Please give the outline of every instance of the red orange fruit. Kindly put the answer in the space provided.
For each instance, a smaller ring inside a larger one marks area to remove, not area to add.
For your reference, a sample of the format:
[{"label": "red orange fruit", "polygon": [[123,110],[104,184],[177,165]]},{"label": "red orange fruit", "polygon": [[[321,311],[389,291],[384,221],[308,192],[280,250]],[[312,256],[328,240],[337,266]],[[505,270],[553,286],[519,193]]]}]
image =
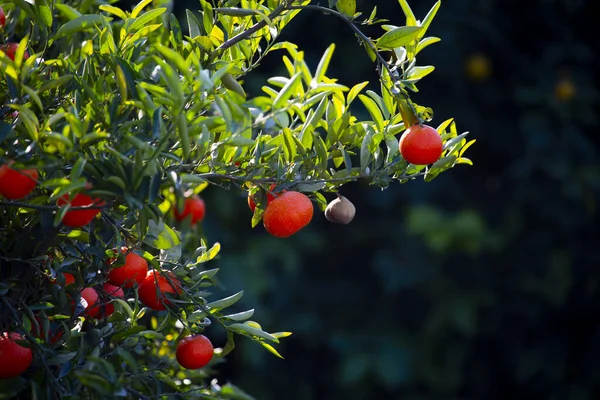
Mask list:
[{"label": "red orange fruit", "polygon": [[273,236],[282,238],[290,236],[309,224],[313,216],[314,210],[311,200],[305,194],[295,191],[287,191],[276,198],[269,203],[266,208],[263,217],[263,224],[266,230]]}]

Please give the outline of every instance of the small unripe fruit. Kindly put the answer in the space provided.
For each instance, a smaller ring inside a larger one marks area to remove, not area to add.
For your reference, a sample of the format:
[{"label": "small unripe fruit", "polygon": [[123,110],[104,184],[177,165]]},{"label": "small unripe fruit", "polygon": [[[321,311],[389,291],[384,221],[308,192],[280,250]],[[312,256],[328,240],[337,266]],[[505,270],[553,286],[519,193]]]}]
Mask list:
[{"label": "small unripe fruit", "polygon": [[351,222],[355,215],[356,210],[354,204],[345,197],[338,194],[338,198],[337,198],[330,202],[326,208],[324,213],[326,218],[329,222],[340,224],[347,224]]}]

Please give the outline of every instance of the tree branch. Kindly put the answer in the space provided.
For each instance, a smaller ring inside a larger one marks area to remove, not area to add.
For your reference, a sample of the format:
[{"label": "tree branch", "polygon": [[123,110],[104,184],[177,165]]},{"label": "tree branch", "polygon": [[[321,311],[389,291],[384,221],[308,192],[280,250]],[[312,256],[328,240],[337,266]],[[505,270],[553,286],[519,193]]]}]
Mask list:
[{"label": "tree branch", "polygon": [[[242,41],[250,37],[250,36],[266,26],[267,24],[266,20],[263,19],[252,26],[246,30],[238,34],[221,44],[215,51],[220,51],[225,50]],[[287,1],[285,1],[278,6],[270,13],[268,17],[270,20],[277,17],[285,11],[291,9],[287,5]]]}]

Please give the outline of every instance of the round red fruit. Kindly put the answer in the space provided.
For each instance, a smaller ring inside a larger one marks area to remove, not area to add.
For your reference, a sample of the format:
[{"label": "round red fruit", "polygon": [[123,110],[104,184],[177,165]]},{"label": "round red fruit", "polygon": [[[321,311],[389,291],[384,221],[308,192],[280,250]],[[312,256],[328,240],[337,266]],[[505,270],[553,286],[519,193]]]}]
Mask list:
[{"label": "round red fruit", "polygon": [[180,222],[187,218],[191,218],[191,224],[195,224],[203,220],[205,213],[205,204],[203,200],[198,195],[194,195],[185,199],[184,204],[184,208],[180,213],[176,207],[173,208],[175,218]]},{"label": "round red fruit", "polygon": [[80,294],[81,296],[81,302],[84,307],[86,315],[94,318],[94,314],[97,312],[94,306],[98,301],[99,297],[97,292],[94,288],[89,287],[82,290]]},{"label": "round red fruit", "polygon": [[[14,61],[17,49],[18,49],[19,44],[14,42],[11,42],[4,45],[5,46],[0,46],[0,48],[10,59]],[[25,59],[29,58],[29,54],[27,50],[25,50],[23,55],[23,59]]]},{"label": "round red fruit", "polygon": [[137,281],[138,286],[145,278],[148,272],[148,266],[147,262],[144,258],[133,252],[127,253],[128,249],[127,247],[122,247],[120,252],[126,253],[124,265],[116,268],[111,269],[108,275],[108,282],[113,285],[118,286],[123,286],[127,288],[132,288]]},{"label": "round red fruit", "polygon": [[[101,211],[97,208],[92,208],[88,209],[80,209],[67,211],[62,220],[62,223],[66,226],[74,228],[78,228],[89,224],[96,216]],[[69,204],[73,207],[96,206],[100,206],[106,204],[99,199],[94,199],[87,195],[78,192],[70,202],[68,193],[60,197],[57,201],[57,206],[63,206]]]},{"label": "round red fruit", "polygon": [[207,365],[213,357],[214,349],[210,340],[206,336],[199,334],[184,337],[177,345],[176,350],[176,357],[179,364],[186,369],[199,369]]},{"label": "round red fruit", "polygon": [[17,340],[22,340],[22,338],[19,334],[11,332],[4,332],[0,334],[0,379],[10,379],[18,376],[25,372],[32,362],[33,356],[31,349],[22,346],[16,343]]},{"label": "round red fruit", "polygon": [[409,163],[417,165],[426,165],[434,163],[441,157],[443,150],[443,142],[438,132],[433,128],[427,125],[422,125],[418,124],[411,127],[404,132],[399,141],[399,145],[400,151],[404,159]]},{"label": "round red fruit", "polygon": [[182,292],[180,282],[172,272],[168,271],[162,273],[152,270],[154,271],[149,271],[143,282],[140,285],[138,289],[138,295],[141,302],[148,307],[155,310],[165,310],[166,308],[165,304],[171,304],[163,293],[179,294]]},{"label": "round red fruit", "polygon": [[75,283],[75,279],[73,275],[70,273],[63,273],[63,274],[65,281],[65,286],[68,286],[74,283]]},{"label": "round red fruit", "polygon": [[113,314],[115,309],[113,303],[112,305],[111,299],[117,298],[121,298],[121,299],[125,297],[124,291],[119,287],[108,284],[104,284],[102,288],[102,292],[104,301],[100,301],[101,304],[96,305],[87,311],[89,316],[99,319],[100,318],[108,317]]},{"label": "round red fruit", "polygon": [[36,186],[39,175],[37,169],[30,169],[16,170],[10,167],[12,163],[4,164],[0,167],[0,194],[6,198],[11,200],[22,199],[31,193]]},{"label": "round red fruit", "polygon": [[288,191],[273,200],[266,208],[263,217],[263,224],[268,233],[276,237],[284,238],[290,236],[309,224],[313,216],[314,210],[311,200],[305,194],[295,191]]}]

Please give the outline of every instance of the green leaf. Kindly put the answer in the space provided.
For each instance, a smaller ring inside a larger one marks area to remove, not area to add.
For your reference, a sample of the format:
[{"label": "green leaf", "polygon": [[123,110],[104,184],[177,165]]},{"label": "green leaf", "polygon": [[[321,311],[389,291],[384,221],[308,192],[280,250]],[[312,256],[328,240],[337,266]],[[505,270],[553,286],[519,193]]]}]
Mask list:
[{"label": "green leaf", "polygon": [[47,27],[51,27],[52,25],[53,20],[52,11],[47,1],[45,0],[35,0],[35,3],[37,7],[37,9],[41,17],[41,19]]},{"label": "green leaf", "polygon": [[361,83],[357,84],[353,87],[352,87],[347,96],[346,103],[348,106],[352,102],[361,91],[367,86],[369,82],[367,81],[366,81]]},{"label": "green leaf", "polygon": [[318,65],[314,77],[314,81],[319,84],[325,76],[327,70],[335,48],[335,44],[332,43],[326,50],[323,55]]},{"label": "green leaf", "polygon": [[437,37],[428,37],[420,40],[417,46],[415,54],[417,54],[425,48],[430,45],[441,41],[441,39]]},{"label": "green leaf", "polygon": [[265,342],[262,342],[262,341],[258,343],[265,348],[270,352],[276,356],[282,359],[285,357],[281,356],[273,346]]},{"label": "green leaf", "polygon": [[270,334],[260,329],[250,326],[247,322],[242,324],[238,323],[230,324],[232,325],[227,326],[227,329],[246,336],[252,337],[256,337],[261,339],[265,339],[276,343],[280,343],[278,339]]},{"label": "green leaf", "polygon": [[316,192],[323,189],[326,185],[326,183],[324,182],[319,182],[317,183],[300,183],[296,185],[296,189],[301,192],[308,193]]},{"label": "green leaf", "polygon": [[371,116],[377,127],[377,132],[383,132],[383,128],[384,122],[383,116],[377,104],[372,99],[367,96],[360,94],[359,98],[363,103]]},{"label": "green leaf", "polygon": [[288,82],[281,90],[273,101],[273,108],[276,109],[281,107],[294,93],[295,86],[303,74],[300,72],[295,73]]},{"label": "green leaf", "polygon": [[356,12],[356,0],[338,0],[335,5],[336,8],[339,12],[348,16],[353,16]]},{"label": "green leaf", "polygon": [[396,47],[405,46],[409,44],[420,36],[423,28],[415,26],[402,26],[385,33],[377,42],[377,46],[382,49],[391,50]]},{"label": "green leaf", "polygon": [[420,40],[424,35],[429,27],[433,19],[437,13],[441,5],[441,1],[438,0],[430,10],[423,20],[421,24],[423,28],[423,30],[419,37]]},{"label": "green leaf", "polygon": [[406,25],[409,26],[416,26],[417,24],[416,18],[411,8],[407,2],[406,0],[399,0],[399,3],[406,17]]},{"label": "green leaf", "polygon": [[222,317],[225,318],[236,321],[243,321],[248,319],[252,317],[254,313],[254,309],[250,309],[252,310],[249,310],[237,313],[226,315]]},{"label": "green leaf", "polygon": [[240,292],[225,298],[206,304],[207,308],[212,311],[218,311],[226,308],[231,306],[241,299],[245,291],[240,291]]},{"label": "green leaf", "polygon": [[186,13],[189,31],[189,35],[191,38],[195,38],[201,36],[202,34],[200,28],[200,24],[197,18],[193,12],[189,10],[186,10]]},{"label": "green leaf", "polygon": [[64,36],[70,36],[77,32],[84,31],[95,27],[102,24],[103,20],[103,16],[98,14],[87,14],[70,21],[60,27],[55,36],[50,40],[53,42],[60,38]]},{"label": "green leaf", "polygon": [[167,250],[171,248],[180,244],[180,239],[176,232],[171,229],[170,227],[162,222],[158,224],[152,220],[149,220],[148,234],[144,240],[144,242],[152,246],[157,249],[162,250]]},{"label": "green leaf", "polygon": [[127,16],[124,11],[117,7],[109,5],[104,4],[99,6],[99,9],[114,15],[122,19],[122,20],[126,20]]},{"label": "green leaf", "polygon": [[196,261],[197,264],[206,262],[211,260],[215,258],[220,251],[221,247],[220,243],[216,242],[211,248],[211,249],[199,256]]},{"label": "green leaf", "polygon": [[[143,14],[138,18],[130,25],[128,30],[131,32],[135,32],[147,25],[151,21],[157,18],[163,14],[167,9],[163,7],[158,8],[148,11]],[[128,22],[130,21],[132,20],[128,20]]]},{"label": "green leaf", "polygon": [[152,2],[152,0],[141,0],[133,9],[131,13],[131,17],[133,18],[137,18],[137,17],[146,6]]},{"label": "green leaf", "polygon": [[77,354],[77,352],[69,352],[67,353],[61,353],[57,354],[52,357],[48,358],[45,359],[45,364],[49,366],[60,365],[61,365],[73,359]]},{"label": "green leaf", "polygon": [[406,79],[412,81],[416,81],[421,79],[431,73],[435,70],[435,66],[419,66],[421,67],[416,67],[412,68],[406,77]]},{"label": "green leaf", "polygon": [[68,5],[64,4],[57,3],[56,5],[55,3],[55,8],[64,16],[68,19],[71,20],[75,19],[78,17],[82,16],[81,12],[80,12],[76,9]]},{"label": "green leaf", "polygon": [[271,335],[279,339],[279,338],[283,338],[291,336],[294,333],[290,332],[274,332],[276,333],[271,333]]}]

